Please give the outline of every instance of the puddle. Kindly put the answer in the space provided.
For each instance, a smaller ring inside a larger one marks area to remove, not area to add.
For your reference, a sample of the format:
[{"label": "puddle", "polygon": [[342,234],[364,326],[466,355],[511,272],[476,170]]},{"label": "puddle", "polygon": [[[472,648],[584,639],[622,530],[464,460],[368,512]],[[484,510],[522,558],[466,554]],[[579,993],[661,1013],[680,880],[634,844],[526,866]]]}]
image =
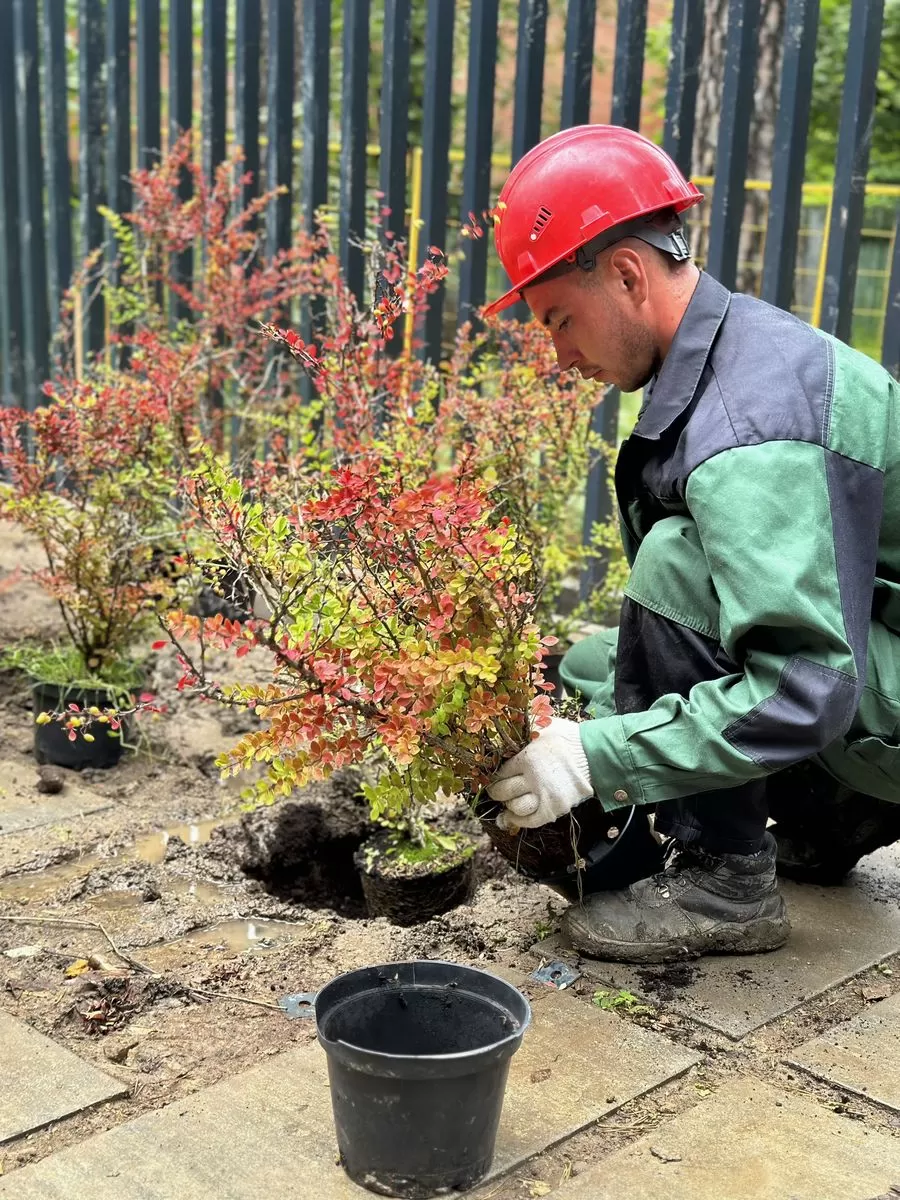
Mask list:
[{"label": "puddle", "polygon": [[166,849],[171,838],[177,836],[188,845],[197,845],[209,841],[213,830],[220,826],[233,823],[237,818],[219,817],[204,820],[193,824],[176,825],[140,838],[136,840],[132,849],[124,853],[129,857],[135,857],[152,865],[162,862],[166,853]]},{"label": "puddle", "polygon": [[214,925],[192,930],[168,945],[193,945],[225,949],[233,953],[248,951],[261,952],[278,948],[286,943],[296,939],[302,931],[302,927],[285,922],[266,921],[230,920]]},{"label": "puddle", "polygon": [[215,904],[228,896],[224,889],[215,884],[181,879],[173,879],[166,886],[166,891],[176,895],[193,897],[199,902],[205,904]]},{"label": "puddle", "polygon": [[31,903],[44,900],[53,894],[64,885],[85,877],[93,869],[101,864],[113,861],[112,859],[103,859],[95,855],[90,855],[53,866],[41,871],[12,876],[0,881],[0,899],[16,903]]},{"label": "puddle", "polygon": [[[110,868],[137,860],[158,866],[164,859],[170,838],[177,836],[190,846],[208,842],[214,828],[236,822],[239,815],[211,818],[189,824],[180,824],[141,837],[115,856],[103,858],[96,854],[88,855],[36,872],[10,876],[0,881],[0,900],[28,905],[46,900],[63,886],[86,877],[90,871],[99,866]],[[166,891],[178,895],[192,895],[202,903],[216,903],[222,898],[223,892],[214,885],[186,880],[174,880],[166,885]],[[98,908],[119,908],[142,903],[140,893],[132,891],[102,893],[85,899]]]}]

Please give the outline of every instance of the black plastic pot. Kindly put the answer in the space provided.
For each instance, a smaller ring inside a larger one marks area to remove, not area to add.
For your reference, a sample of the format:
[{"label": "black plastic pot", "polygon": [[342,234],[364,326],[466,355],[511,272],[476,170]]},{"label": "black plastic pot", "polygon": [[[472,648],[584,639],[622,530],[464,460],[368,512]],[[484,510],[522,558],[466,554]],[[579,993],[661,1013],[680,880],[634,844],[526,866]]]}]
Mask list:
[{"label": "black plastic pot", "polygon": [[474,1186],[490,1170],[509,1066],[531,1018],[530,1006],[520,991],[488,972],[444,962],[418,961],[368,967],[337,977],[314,999],[319,1040],[327,1055],[334,1117],[341,1162],[351,1179],[376,1193],[417,1200]]},{"label": "black plastic pot", "polygon": [[424,922],[466,902],[471,893],[474,876],[474,855],[442,869],[438,859],[432,872],[407,876],[391,872],[391,859],[381,853],[374,857],[366,851],[383,849],[384,840],[379,834],[360,846],[353,859],[359,871],[369,917],[386,917],[394,925],[408,926]]},{"label": "black plastic pot", "polygon": [[517,872],[551,887],[571,901],[596,891],[621,889],[662,869],[663,850],[652,834],[644,811],[635,807],[626,807],[607,814],[594,796],[586,800],[574,810],[577,825],[567,816],[533,830],[523,828],[514,834],[501,830],[495,820],[502,807],[485,795],[476,804],[475,812],[495,849],[514,866]]},{"label": "black plastic pot", "polygon": [[[94,724],[90,731],[95,740],[88,743],[79,735],[71,742],[63,725],[55,721],[47,724],[34,726],[34,756],[37,764],[50,764],[74,770],[111,768],[118,763],[123,753],[121,730],[117,733],[104,724]],[[110,693],[106,690],[76,689],[37,681],[32,688],[34,714],[44,711],[64,711],[70,703],[76,703],[82,708],[111,706]]]},{"label": "black plastic pot", "polygon": [[552,693],[546,693],[554,700],[558,701],[563,699],[563,686],[560,674],[560,667],[564,654],[560,652],[546,654],[543,659],[543,672],[545,682],[552,684],[554,689]]}]

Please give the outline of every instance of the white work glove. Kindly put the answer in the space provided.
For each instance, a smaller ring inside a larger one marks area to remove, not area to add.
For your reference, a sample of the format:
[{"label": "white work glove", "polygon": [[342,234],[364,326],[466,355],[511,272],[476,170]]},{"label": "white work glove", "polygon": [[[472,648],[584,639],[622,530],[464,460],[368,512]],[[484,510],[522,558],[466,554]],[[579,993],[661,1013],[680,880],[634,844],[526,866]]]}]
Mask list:
[{"label": "white work glove", "polygon": [[536,828],[556,820],[594,793],[577,722],[554,717],[549,725],[539,731],[539,736],[520,752],[503,764],[486,789],[494,801],[505,806],[506,810],[497,816],[497,826],[503,830],[511,831],[517,828]]}]

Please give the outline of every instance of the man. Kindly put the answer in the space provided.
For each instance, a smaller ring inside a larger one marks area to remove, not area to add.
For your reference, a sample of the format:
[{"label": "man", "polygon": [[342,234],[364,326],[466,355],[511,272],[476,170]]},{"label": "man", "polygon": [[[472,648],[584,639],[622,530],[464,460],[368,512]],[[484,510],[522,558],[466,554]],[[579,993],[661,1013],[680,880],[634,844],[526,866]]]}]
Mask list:
[{"label": "man", "polygon": [[629,391],[644,388],[644,406],[617,462],[616,487],[625,547],[632,569],[617,631],[578,643],[562,662],[563,683],[589,703],[584,723],[555,719],[527,748],[503,765],[488,790],[504,808],[500,825],[532,829],[563,817],[593,796],[610,813],[633,805],[654,815],[655,831],[671,839],[663,872],[620,891],[597,891],[567,911],[563,928],[579,951],[596,957],[646,963],[713,952],[754,952],[782,946],[791,928],[776,883],[776,856],[786,872],[833,882],[864,853],[900,838],[900,387],[878,364],[780,310],[727,290],[691,262],[679,215],[703,198],[661,150],[631,130],[585,125],[552,136],[518,162],[501,193],[494,236],[513,288],[490,308],[495,312],[523,297],[553,339],[561,368]]}]

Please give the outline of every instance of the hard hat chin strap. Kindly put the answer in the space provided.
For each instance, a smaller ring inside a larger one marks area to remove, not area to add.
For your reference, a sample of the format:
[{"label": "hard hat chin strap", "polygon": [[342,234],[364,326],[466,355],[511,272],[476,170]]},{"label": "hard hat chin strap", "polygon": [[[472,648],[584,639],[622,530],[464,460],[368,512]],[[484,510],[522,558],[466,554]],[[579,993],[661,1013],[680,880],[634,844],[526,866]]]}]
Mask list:
[{"label": "hard hat chin strap", "polygon": [[579,267],[587,271],[592,270],[600,253],[610,246],[628,237],[634,237],[670,255],[678,262],[684,261],[690,258],[690,249],[680,221],[677,228],[672,232],[664,233],[656,229],[644,217],[612,227],[576,250],[575,258]]}]

